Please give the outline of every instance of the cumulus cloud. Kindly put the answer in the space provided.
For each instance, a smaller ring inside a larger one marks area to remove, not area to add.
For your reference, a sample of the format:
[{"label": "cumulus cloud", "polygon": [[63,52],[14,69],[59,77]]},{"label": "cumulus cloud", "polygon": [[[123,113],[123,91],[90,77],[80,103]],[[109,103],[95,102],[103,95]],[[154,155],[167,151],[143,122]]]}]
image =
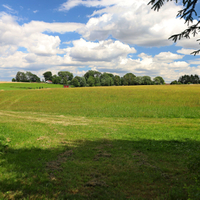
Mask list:
[{"label": "cumulus cloud", "polygon": [[[56,32],[61,33],[72,32],[84,25],[77,23],[48,23],[36,21],[31,21],[30,23],[24,24],[21,26],[17,23],[16,18],[13,17],[3,12],[1,13],[0,14],[0,44],[2,47],[6,47],[7,51],[12,53],[13,49],[18,49],[15,47],[20,46],[24,47],[31,53],[35,53],[41,55],[51,55],[61,53],[63,53],[63,50],[60,50],[59,47],[61,41],[59,37],[57,36],[53,36],[42,33],[45,31],[49,32]],[[1,52],[1,47],[0,49],[0,54]]]},{"label": "cumulus cloud", "polygon": [[132,53],[136,53],[136,51],[134,48],[130,48],[129,46],[118,41],[113,42],[112,40],[103,41],[97,42],[88,42],[83,39],[78,40],[74,41],[73,42],[74,48],[73,46],[70,50],[70,54],[69,54],[72,58],[73,59],[80,61],[111,61],[121,56],[127,56],[127,54]]},{"label": "cumulus cloud", "polygon": [[[113,1],[114,6],[109,6],[94,12],[92,16],[89,20],[85,27],[79,30],[79,33],[83,35],[83,37],[89,40],[105,40],[110,35],[119,40],[125,43],[130,44],[134,44],[142,46],[155,46],[159,47],[160,46],[171,45],[173,42],[167,39],[175,32],[180,32],[187,27],[184,23],[184,20],[176,19],[177,12],[181,9],[181,7],[172,2],[169,2],[163,7],[161,12],[156,12],[152,10],[150,6],[147,6],[148,0],[133,1],[125,0],[123,2],[117,1]],[[78,1],[79,3],[92,5],[92,3],[97,2],[102,5],[106,6],[104,1]],[[69,4],[72,1],[68,1]]]},{"label": "cumulus cloud", "polygon": [[[177,50],[177,54],[178,53],[186,55],[192,55],[190,54],[196,50],[194,49],[187,49],[183,48],[179,50]],[[198,54],[197,55],[198,57]]]}]

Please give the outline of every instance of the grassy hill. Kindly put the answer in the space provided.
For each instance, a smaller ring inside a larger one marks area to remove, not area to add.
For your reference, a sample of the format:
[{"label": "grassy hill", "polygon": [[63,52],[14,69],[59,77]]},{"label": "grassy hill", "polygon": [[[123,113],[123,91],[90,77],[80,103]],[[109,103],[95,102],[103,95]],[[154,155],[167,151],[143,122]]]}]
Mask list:
[{"label": "grassy hill", "polygon": [[32,90],[22,90],[0,91],[0,194],[0,199],[188,199],[189,197],[198,199],[199,179],[200,131],[199,127],[200,121],[200,104],[199,85],[181,86],[146,86],[75,88],[63,88]]}]

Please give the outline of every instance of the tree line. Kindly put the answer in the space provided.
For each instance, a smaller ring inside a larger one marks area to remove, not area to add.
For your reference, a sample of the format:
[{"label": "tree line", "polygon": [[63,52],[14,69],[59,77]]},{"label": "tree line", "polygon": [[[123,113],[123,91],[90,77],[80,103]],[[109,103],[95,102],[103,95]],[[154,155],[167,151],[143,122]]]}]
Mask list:
[{"label": "tree line", "polygon": [[180,79],[176,80],[175,80],[170,83],[171,84],[200,84],[200,77],[196,74],[194,75],[184,75],[178,78]]},{"label": "tree line", "polygon": [[[105,73],[107,72],[102,73],[97,71],[92,70],[88,70],[82,77],[78,76],[73,77],[73,73],[72,73],[68,71],[59,71],[57,75],[52,75],[52,71],[47,71],[43,73],[45,83],[47,81],[52,81],[53,84],[74,85],[73,86],[77,87],[94,86],[108,86],[117,85],[115,86],[124,85],[158,85],[165,84],[165,83],[164,79],[160,76],[155,77],[153,80],[148,76],[136,76],[132,73],[128,73],[121,77],[117,75],[113,75],[112,73]],[[12,79],[12,81],[21,82],[41,82],[40,78],[36,75],[31,73],[32,72],[17,72],[16,77]]]}]

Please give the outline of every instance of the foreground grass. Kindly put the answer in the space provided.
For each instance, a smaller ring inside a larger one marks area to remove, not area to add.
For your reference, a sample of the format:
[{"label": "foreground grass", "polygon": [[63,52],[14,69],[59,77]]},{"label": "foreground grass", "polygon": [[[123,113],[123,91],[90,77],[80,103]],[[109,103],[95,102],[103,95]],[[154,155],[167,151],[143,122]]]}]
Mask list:
[{"label": "foreground grass", "polygon": [[[122,87],[100,88],[88,88],[63,90],[57,89],[45,91],[36,91],[4,92],[0,93],[0,199],[188,199],[192,192],[197,196],[192,198],[199,199],[198,191],[192,189],[198,174],[195,170],[198,165],[198,159],[200,151],[199,106],[198,87]],[[181,113],[174,115],[178,109]],[[192,117],[195,110],[198,112]],[[170,112],[166,113],[169,108]]]}]

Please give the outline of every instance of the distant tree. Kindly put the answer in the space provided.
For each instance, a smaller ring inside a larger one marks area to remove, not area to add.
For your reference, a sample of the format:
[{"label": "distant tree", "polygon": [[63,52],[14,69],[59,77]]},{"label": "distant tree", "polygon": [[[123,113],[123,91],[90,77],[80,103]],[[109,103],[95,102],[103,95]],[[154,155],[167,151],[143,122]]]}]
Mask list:
[{"label": "distant tree", "polygon": [[86,86],[86,82],[85,77],[81,77],[80,82],[80,87],[85,87]]},{"label": "distant tree", "polygon": [[99,77],[100,79],[101,73],[100,72],[92,70],[87,71],[84,75],[84,76],[86,80],[87,81],[90,76],[95,77],[93,78]]},{"label": "distant tree", "polygon": [[139,76],[135,77],[135,84],[138,85],[142,85],[143,83],[143,77],[142,76]]},{"label": "distant tree", "polygon": [[75,76],[77,77],[74,77],[78,80],[80,88],[81,87],[85,87],[86,85],[86,81],[84,77]]},{"label": "distant tree", "polygon": [[25,73],[26,77],[26,78],[28,82],[41,82],[39,77],[36,75],[28,71]]},{"label": "distant tree", "polygon": [[45,81],[50,80],[52,81],[52,72],[50,71],[45,71],[47,72],[43,73],[43,75],[45,79]]},{"label": "distant tree", "polygon": [[114,85],[118,86],[121,85],[121,80],[120,76],[116,75],[114,77]]},{"label": "distant tree", "polygon": [[165,83],[164,79],[162,77],[158,76],[153,79],[153,83],[156,85],[160,85]]},{"label": "distant tree", "polygon": [[52,79],[53,84],[60,84],[61,80],[61,77],[57,76],[58,75],[54,75],[53,74]]},{"label": "distant tree", "polygon": [[25,73],[23,72],[18,71],[16,75],[16,78],[15,78],[17,82],[28,82],[27,78]]},{"label": "distant tree", "polygon": [[111,77],[109,73],[103,73],[100,77],[100,81],[102,86],[110,86],[114,85],[114,81],[112,77]]},{"label": "distant tree", "polygon": [[95,78],[92,76],[90,76],[87,80],[87,84],[90,86],[95,86]]},{"label": "distant tree", "polygon": [[194,74],[196,75],[186,75],[179,77],[178,82],[182,83],[183,84],[188,84],[189,83],[196,84],[200,83],[200,79],[198,75]]},{"label": "distant tree", "polygon": [[17,80],[14,78],[13,77],[12,82],[15,82]]},{"label": "distant tree", "polygon": [[142,84],[145,85],[152,85],[152,82],[151,77],[147,76],[143,76],[142,79]]},{"label": "distant tree", "polygon": [[178,84],[178,82],[179,81],[175,80],[171,82],[170,85]]},{"label": "distant tree", "polygon": [[61,83],[66,84],[67,84],[67,82],[72,80],[73,78],[73,73],[71,73],[68,71],[59,71],[58,74],[59,77],[61,77]]},{"label": "distant tree", "polygon": [[135,75],[131,73],[128,73],[124,75],[123,78],[123,85],[134,85],[135,84],[135,80],[136,76]]},{"label": "distant tree", "polygon": [[96,78],[95,76],[95,86],[100,86],[101,85],[100,80],[101,79],[97,76]]},{"label": "distant tree", "polygon": [[80,84],[77,78],[73,78],[71,82],[71,84],[75,86],[76,87],[80,87]]}]

